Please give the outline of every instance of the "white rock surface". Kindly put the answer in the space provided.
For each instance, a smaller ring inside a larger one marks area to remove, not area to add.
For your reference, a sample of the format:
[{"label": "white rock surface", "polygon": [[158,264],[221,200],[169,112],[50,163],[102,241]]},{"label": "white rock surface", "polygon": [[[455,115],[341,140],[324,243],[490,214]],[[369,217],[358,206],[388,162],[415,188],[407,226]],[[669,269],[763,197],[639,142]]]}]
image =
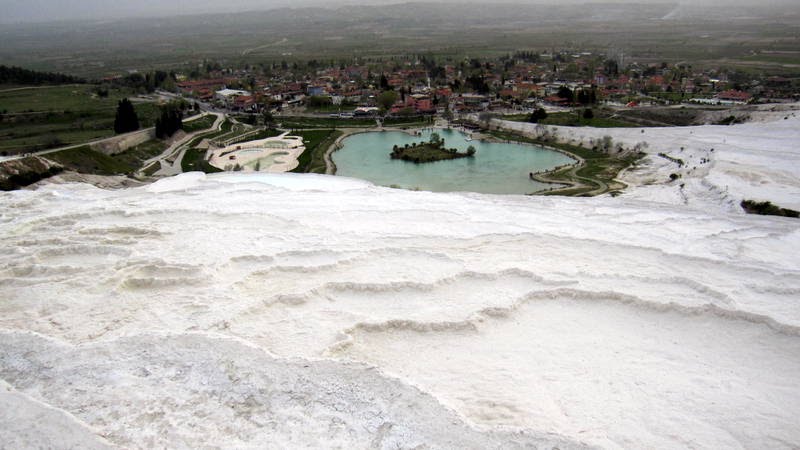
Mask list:
[{"label": "white rock surface", "polygon": [[[0,194],[0,381],[0,447],[245,448],[576,448],[795,448],[800,446],[800,238],[799,220],[745,215],[710,196],[679,203],[649,194],[674,188],[649,186],[616,198],[559,198],[413,192],[375,187],[362,181],[311,175],[187,174],[142,187],[110,192],[78,183]],[[788,207],[793,185],[771,177],[770,200]],[[797,169],[753,159],[742,162],[765,168],[765,177]],[[733,176],[731,186],[746,192],[749,184]]]},{"label": "white rock surface", "polygon": [[[731,126],[713,125],[684,127],[638,128],[549,127],[561,140],[586,143],[599,141],[608,136],[626,148],[632,148],[641,143],[648,143],[644,151],[649,154],[644,169],[626,173],[622,180],[638,188],[624,194],[645,200],[675,203],[690,203],[696,207],[725,207],[732,212],[740,212],[739,203],[743,199],[771,202],[800,211],[800,111],[791,109],[777,112],[752,113],[754,122]],[[536,131],[536,124],[501,121],[504,127],[532,133]],[[658,156],[659,152],[683,161],[684,166]],[[682,179],[669,183],[669,176],[674,173],[681,175]],[[782,107],[800,109],[800,104]],[[761,118],[773,120],[760,122]]]}]

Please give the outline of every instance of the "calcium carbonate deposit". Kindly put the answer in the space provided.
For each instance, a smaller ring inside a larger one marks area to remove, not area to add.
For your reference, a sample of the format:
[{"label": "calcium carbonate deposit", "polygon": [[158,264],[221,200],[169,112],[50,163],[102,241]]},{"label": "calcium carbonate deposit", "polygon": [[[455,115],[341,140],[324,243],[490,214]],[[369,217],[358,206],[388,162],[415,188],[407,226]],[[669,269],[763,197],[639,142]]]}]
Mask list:
[{"label": "calcium carbonate deposit", "polygon": [[[777,217],[749,216],[732,206],[733,193],[748,188],[736,183],[722,143],[702,142],[716,147],[711,165],[695,177],[687,172],[689,203],[681,199],[678,183],[633,187],[623,197],[573,198],[440,194],[380,188],[355,179],[301,175],[186,174],[142,187],[109,192],[84,184],[47,185],[35,190],[0,194],[0,448],[795,448],[800,445],[800,220]],[[765,199],[790,207],[794,184],[764,175],[799,169],[775,164],[757,173],[769,182],[760,189],[778,196]],[[667,180],[653,142],[652,155],[627,182],[647,176]],[[694,194],[704,186],[715,192],[715,179],[732,185],[725,196]],[[696,127],[694,137],[720,135],[720,127]],[[747,158],[737,158],[737,173],[745,173]],[[788,158],[797,158],[798,148],[783,148]]]}]

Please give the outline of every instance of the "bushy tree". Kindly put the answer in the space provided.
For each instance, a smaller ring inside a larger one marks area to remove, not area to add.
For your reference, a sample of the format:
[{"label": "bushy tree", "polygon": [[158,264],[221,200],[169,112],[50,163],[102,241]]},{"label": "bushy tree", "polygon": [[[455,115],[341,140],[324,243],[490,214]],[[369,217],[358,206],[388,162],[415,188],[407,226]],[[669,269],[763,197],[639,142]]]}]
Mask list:
[{"label": "bushy tree", "polygon": [[123,98],[118,104],[114,124],[114,131],[118,134],[130,132],[138,130],[140,126],[139,120],[133,105],[128,98]]},{"label": "bushy tree", "polygon": [[383,110],[389,110],[392,106],[397,101],[398,95],[395,91],[385,91],[380,94],[377,99],[378,104],[380,105]]},{"label": "bushy tree", "polygon": [[384,74],[381,74],[379,81],[379,85],[380,89],[385,90],[389,90],[393,89],[389,82],[387,78]]},{"label": "bushy tree", "polygon": [[310,107],[321,107],[330,106],[332,103],[332,98],[325,96],[312,96],[307,99],[306,104]]},{"label": "bushy tree", "polygon": [[476,91],[480,94],[488,94],[490,91],[490,87],[486,82],[483,76],[479,75],[473,75],[466,78],[465,83],[467,86],[471,87],[472,90]]},{"label": "bushy tree", "polygon": [[271,112],[267,109],[263,109],[265,110],[262,113],[262,118],[266,127],[271,129],[273,127],[274,123],[274,117]]},{"label": "bushy tree", "polygon": [[183,113],[179,105],[175,103],[170,103],[161,108],[161,115],[156,121],[155,127],[156,129],[156,136],[160,139],[165,139],[173,135],[174,133],[183,128],[182,120],[183,116]]},{"label": "bushy tree", "polygon": [[557,94],[558,98],[566,99],[570,101],[573,101],[574,97],[574,95],[573,91],[566,86],[561,86],[558,91]]},{"label": "bushy tree", "polygon": [[546,111],[542,108],[537,108],[531,115],[529,121],[532,123],[538,123],[542,120],[546,119],[548,115]]}]

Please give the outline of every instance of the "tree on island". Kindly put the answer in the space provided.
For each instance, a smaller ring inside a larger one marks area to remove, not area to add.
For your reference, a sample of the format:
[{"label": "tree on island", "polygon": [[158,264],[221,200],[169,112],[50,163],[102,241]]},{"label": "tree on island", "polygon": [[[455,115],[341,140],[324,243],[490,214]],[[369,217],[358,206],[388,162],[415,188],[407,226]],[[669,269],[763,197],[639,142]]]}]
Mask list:
[{"label": "tree on island", "polygon": [[114,130],[116,134],[120,134],[135,131],[140,128],[139,120],[133,105],[128,98],[123,98],[118,104],[114,124]]},{"label": "tree on island", "polygon": [[473,146],[469,147],[466,152],[460,153],[456,148],[447,149],[444,145],[444,140],[440,138],[437,133],[433,133],[429,142],[414,143],[410,145],[406,144],[403,148],[395,145],[390,155],[391,159],[400,159],[406,161],[412,162],[416,164],[470,157],[474,157],[476,150]]}]

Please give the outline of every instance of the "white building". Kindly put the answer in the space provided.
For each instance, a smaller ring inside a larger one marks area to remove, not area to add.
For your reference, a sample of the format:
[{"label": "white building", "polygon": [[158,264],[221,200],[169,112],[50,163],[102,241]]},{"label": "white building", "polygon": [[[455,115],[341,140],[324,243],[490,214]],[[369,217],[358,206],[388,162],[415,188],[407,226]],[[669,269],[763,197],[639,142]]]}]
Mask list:
[{"label": "white building", "polygon": [[218,91],[215,94],[216,99],[225,103],[226,104],[230,104],[236,97],[243,96],[251,96],[250,92],[242,90],[226,89]]}]

